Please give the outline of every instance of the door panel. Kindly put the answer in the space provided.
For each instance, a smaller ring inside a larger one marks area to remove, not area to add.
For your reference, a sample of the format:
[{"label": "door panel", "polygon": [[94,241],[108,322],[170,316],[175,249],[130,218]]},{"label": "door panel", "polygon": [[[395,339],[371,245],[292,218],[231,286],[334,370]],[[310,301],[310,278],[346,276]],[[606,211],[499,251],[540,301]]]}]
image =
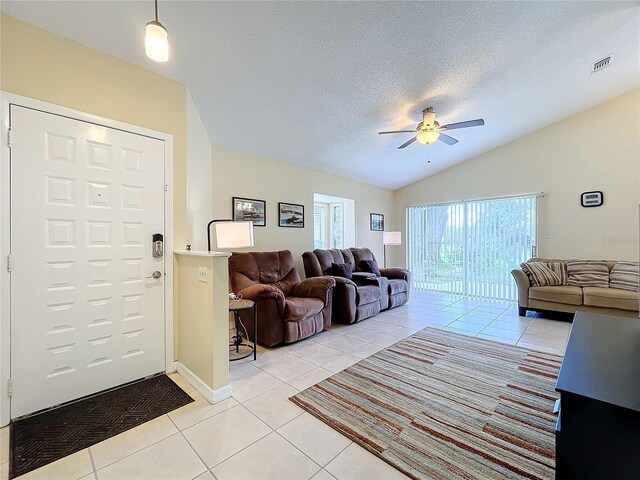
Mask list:
[{"label": "door panel", "polygon": [[11,412],[13,418],[96,392],[164,370],[165,335],[164,328],[164,279],[144,278],[156,270],[164,272],[164,258],[152,258],[152,234],[164,232],[164,141],[12,105],[11,110],[12,145],[11,152],[11,251],[13,266],[11,274],[11,374],[13,385]]}]

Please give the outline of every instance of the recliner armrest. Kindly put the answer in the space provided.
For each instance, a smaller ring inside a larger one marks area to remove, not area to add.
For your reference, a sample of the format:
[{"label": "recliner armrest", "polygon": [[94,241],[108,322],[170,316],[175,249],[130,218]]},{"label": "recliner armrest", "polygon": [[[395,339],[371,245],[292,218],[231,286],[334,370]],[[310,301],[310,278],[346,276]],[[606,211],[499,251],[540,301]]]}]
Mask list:
[{"label": "recliner armrest", "polygon": [[279,289],[271,285],[265,284],[255,284],[234,293],[238,295],[242,295],[243,298],[254,301],[274,299],[280,312],[284,312],[285,300],[284,293]]},{"label": "recliner armrest", "polygon": [[336,284],[336,280],[330,276],[323,276],[319,277],[315,277],[304,280],[296,285],[293,290],[293,296],[306,298],[310,297],[317,298],[323,301],[326,305],[329,301],[332,290]]},{"label": "recliner armrest", "polygon": [[409,271],[403,268],[397,267],[389,267],[380,269],[381,275],[390,279],[399,279],[409,281],[410,275]]},{"label": "recliner armrest", "polygon": [[357,288],[357,284],[352,280],[348,279],[344,277],[334,276],[329,276],[334,279],[336,283],[336,286],[343,284],[346,285],[350,285]]},{"label": "recliner armrest", "polygon": [[519,268],[514,268],[511,272],[515,280],[517,286],[518,294],[518,303],[520,307],[528,307],[529,294],[530,282],[528,277],[524,271]]}]

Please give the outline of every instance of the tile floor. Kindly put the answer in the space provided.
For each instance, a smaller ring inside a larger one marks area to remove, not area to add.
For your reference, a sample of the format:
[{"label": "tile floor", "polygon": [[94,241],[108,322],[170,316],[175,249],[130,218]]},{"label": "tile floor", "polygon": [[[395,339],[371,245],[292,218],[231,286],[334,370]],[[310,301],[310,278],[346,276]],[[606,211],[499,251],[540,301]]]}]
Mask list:
[{"label": "tile floor", "polygon": [[[73,480],[178,479],[252,480],[256,479],[371,480],[408,478],[287,400],[291,395],[428,326],[501,342],[563,354],[571,322],[545,319],[531,313],[519,318],[516,304],[488,302],[442,294],[414,292],[408,304],[351,326],[336,325],[329,330],[304,341],[275,349],[259,348],[257,360],[231,363],[233,397],[212,406],[177,374],[170,376],[194,397],[195,402],[129,431],[35,471],[21,478]],[[6,480],[8,473],[8,427],[0,430],[0,480]]]}]

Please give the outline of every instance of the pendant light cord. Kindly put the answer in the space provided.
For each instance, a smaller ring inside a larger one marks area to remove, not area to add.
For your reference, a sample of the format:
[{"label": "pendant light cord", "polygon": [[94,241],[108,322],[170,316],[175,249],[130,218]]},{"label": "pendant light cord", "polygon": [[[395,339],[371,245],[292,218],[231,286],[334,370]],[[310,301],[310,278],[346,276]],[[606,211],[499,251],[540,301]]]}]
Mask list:
[{"label": "pendant light cord", "polygon": [[155,21],[158,22],[158,0],[155,0]]}]

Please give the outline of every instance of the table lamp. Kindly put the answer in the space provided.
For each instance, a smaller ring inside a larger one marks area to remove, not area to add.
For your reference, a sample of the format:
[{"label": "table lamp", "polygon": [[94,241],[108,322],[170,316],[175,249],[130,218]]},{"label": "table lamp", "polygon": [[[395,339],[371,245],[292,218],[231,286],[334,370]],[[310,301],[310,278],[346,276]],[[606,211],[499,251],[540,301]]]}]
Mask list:
[{"label": "table lamp", "polygon": [[214,225],[216,244],[217,248],[222,249],[228,249],[254,247],[253,225],[253,221],[235,221],[228,219],[214,219],[208,223],[207,228],[208,251],[211,251],[211,225]]}]

